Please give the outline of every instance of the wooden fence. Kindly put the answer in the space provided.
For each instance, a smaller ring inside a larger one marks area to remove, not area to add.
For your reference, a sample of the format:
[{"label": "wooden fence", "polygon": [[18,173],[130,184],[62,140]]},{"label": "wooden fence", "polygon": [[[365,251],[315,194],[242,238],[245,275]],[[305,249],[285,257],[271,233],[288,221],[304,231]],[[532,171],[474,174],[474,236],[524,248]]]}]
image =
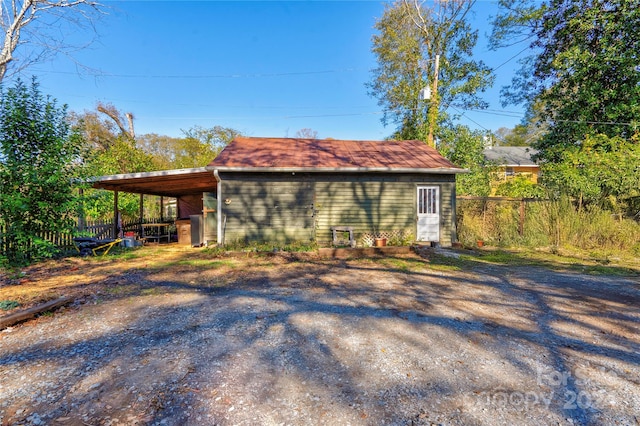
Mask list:
[{"label": "wooden fence", "polygon": [[459,210],[471,207],[475,204],[475,208],[480,210],[485,218],[492,205],[506,205],[513,209],[514,215],[514,225],[517,225],[517,231],[520,236],[524,235],[528,206],[532,203],[548,202],[548,200],[536,198],[523,198],[501,197],[490,197],[468,196],[457,196],[456,199]]},{"label": "wooden fence", "polygon": [[[85,236],[89,236],[100,239],[113,239],[117,236],[114,233],[114,224],[113,220],[96,220],[94,221],[86,221],[81,225],[77,222],[75,232]],[[63,233],[48,231],[44,231],[37,236],[64,250],[73,249],[74,245],[73,239],[76,234],[72,233]],[[162,221],[158,218],[145,218],[141,221],[139,220],[123,221],[120,232],[134,232],[139,235],[141,231],[141,225],[149,223],[158,223]],[[8,242],[4,237],[7,231],[6,225],[0,222],[0,256],[9,250]]]}]

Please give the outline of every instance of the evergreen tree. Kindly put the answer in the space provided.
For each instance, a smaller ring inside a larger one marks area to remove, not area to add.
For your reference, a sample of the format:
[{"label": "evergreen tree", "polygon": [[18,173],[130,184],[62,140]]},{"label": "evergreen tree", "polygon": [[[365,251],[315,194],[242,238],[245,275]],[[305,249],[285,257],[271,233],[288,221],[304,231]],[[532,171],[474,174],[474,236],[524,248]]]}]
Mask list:
[{"label": "evergreen tree", "polygon": [[30,85],[18,80],[12,88],[0,90],[0,222],[5,227],[1,247],[2,253],[11,264],[22,264],[52,256],[55,252],[54,245],[42,237],[47,233],[72,232],[77,206],[73,183],[79,181],[83,168],[81,160],[81,138],[71,130],[66,120],[66,106],[59,107],[55,101],[41,93],[37,82],[34,78]]}]

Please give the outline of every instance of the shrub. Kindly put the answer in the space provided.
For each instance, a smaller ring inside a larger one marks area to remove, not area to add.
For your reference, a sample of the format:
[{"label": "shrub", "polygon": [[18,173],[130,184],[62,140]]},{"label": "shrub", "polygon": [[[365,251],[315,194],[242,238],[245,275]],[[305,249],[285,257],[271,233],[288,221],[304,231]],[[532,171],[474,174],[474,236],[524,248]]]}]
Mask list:
[{"label": "shrub", "polygon": [[74,193],[73,182],[80,180],[82,167],[78,164],[81,152],[79,138],[71,130],[66,120],[66,110],[41,93],[35,79],[30,86],[18,80],[13,87],[0,93],[0,225],[5,227],[0,248],[1,253],[10,264],[17,265],[52,256],[55,252],[55,246],[41,237],[47,233],[57,233],[71,232],[78,204]]},{"label": "shrub", "polygon": [[636,254],[640,251],[640,224],[630,219],[620,219],[620,216],[594,205],[584,209],[577,209],[567,197],[552,201],[526,202],[522,236],[519,232],[520,220],[520,202],[500,201],[464,200],[458,203],[457,212],[458,238],[464,245],[472,246],[479,239],[496,246],[513,246],[536,247],[546,246],[559,247],[573,247],[589,251],[596,250],[605,251],[626,251]]}]

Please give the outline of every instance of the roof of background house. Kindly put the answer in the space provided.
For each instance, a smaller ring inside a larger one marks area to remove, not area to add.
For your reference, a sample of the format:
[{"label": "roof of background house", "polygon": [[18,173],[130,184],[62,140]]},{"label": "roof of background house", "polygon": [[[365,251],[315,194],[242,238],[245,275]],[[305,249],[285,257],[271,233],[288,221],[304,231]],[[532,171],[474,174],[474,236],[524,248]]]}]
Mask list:
[{"label": "roof of background house", "polygon": [[322,139],[236,137],[206,168],[217,169],[221,171],[311,171],[402,172],[457,173],[466,172],[442,156],[433,148],[427,146],[424,142],[415,140],[405,141],[363,141]]},{"label": "roof of background house", "polygon": [[518,166],[535,167],[538,165],[532,160],[531,156],[536,154],[538,151],[532,148],[528,147],[493,146],[495,147],[485,148],[483,152],[484,155],[487,160],[492,161],[503,166]]}]

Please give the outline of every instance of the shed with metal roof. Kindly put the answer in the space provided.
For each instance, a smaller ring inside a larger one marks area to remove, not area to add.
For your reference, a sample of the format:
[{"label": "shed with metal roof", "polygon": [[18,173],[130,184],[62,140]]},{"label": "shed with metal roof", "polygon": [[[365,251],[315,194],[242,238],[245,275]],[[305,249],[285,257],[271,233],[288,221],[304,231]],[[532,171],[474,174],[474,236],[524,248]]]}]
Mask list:
[{"label": "shed with metal roof", "polygon": [[320,245],[330,245],[334,240],[333,230],[349,229],[359,245],[369,246],[377,236],[390,240],[436,242],[446,247],[456,240],[455,217],[455,175],[467,171],[456,166],[422,141],[363,141],[324,139],[237,137],[205,168],[174,170],[100,177],[94,183],[94,187],[117,191],[177,197],[179,216],[203,214],[204,242],[221,244],[253,241],[272,242],[316,241]]},{"label": "shed with metal roof", "polygon": [[375,237],[384,237],[390,240],[437,242],[446,247],[456,240],[455,219],[455,174],[464,172],[422,141],[351,141],[329,139],[259,138],[237,137],[206,168],[214,173],[217,181],[217,243],[240,241],[316,241],[321,245],[331,244],[334,238],[333,229],[351,229],[359,245],[370,245]]}]

